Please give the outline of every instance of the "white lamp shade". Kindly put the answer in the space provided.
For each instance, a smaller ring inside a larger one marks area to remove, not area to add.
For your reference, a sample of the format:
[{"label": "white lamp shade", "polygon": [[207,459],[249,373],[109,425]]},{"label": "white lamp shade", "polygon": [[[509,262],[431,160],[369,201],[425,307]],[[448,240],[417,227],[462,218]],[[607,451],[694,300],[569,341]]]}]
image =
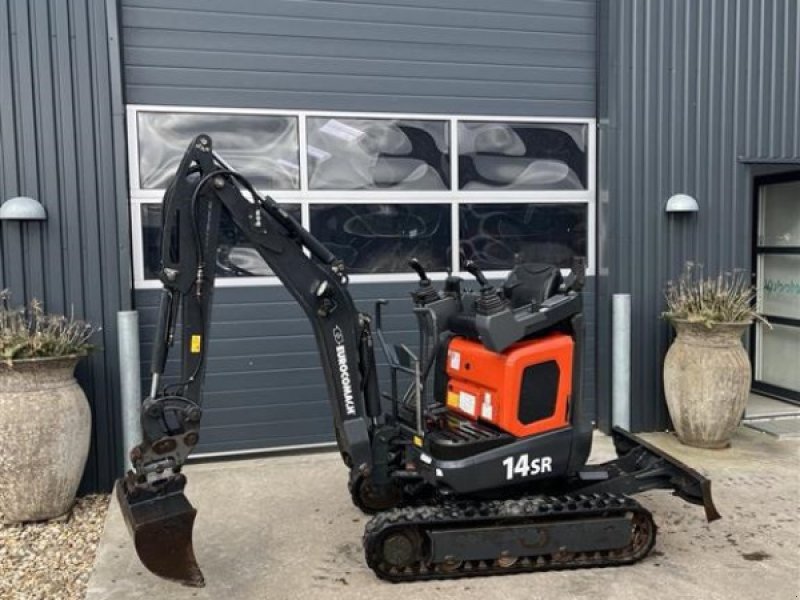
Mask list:
[{"label": "white lamp shade", "polygon": [[0,220],[46,220],[46,212],[44,207],[35,199],[28,197],[21,196],[8,199],[0,206]]},{"label": "white lamp shade", "polygon": [[699,207],[695,198],[686,194],[676,194],[668,198],[665,209],[667,213],[684,212],[699,212]]}]

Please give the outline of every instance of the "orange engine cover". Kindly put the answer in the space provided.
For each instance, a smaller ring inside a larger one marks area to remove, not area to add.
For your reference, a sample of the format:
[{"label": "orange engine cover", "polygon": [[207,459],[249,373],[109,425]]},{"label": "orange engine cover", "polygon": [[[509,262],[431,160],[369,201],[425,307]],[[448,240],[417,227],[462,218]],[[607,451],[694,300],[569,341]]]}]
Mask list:
[{"label": "orange engine cover", "polygon": [[472,418],[489,422],[515,436],[522,437],[558,429],[568,424],[568,407],[571,391],[574,342],[570,336],[560,333],[552,333],[544,337],[515,344],[502,353],[491,352],[478,342],[456,337],[448,345],[447,364],[448,385],[446,403],[449,408]]}]

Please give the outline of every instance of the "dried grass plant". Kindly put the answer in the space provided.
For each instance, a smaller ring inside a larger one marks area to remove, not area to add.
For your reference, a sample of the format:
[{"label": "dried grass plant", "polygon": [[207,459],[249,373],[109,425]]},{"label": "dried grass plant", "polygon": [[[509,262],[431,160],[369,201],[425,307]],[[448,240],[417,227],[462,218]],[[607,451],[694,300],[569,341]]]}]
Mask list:
[{"label": "dried grass plant", "polygon": [[703,265],[687,261],[683,272],[677,281],[668,281],[665,292],[667,310],[661,315],[668,319],[676,319],[703,324],[710,329],[714,324],[729,323],[747,323],[757,320],[769,325],[765,318],[755,310],[756,289],[750,282],[749,274],[742,269],[721,273],[715,277],[704,277]]},{"label": "dried grass plant", "polygon": [[92,325],[71,315],[70,317],[45,313],[41,302],[34,299],[26,306],[11,307],[11,295],[6,289],[0,293],[0,360],[11,366],[15,360],[35,358],[58,357],[86,354],[94,348],[89,341],[95,330]]}]

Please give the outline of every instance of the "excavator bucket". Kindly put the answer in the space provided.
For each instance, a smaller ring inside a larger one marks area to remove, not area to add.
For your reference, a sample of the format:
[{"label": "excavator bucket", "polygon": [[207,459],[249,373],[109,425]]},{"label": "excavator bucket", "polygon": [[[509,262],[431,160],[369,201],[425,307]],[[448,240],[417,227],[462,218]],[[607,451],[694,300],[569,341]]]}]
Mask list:
[{"label": "excavator bucket", "polygon": [[205,585],[204,578],[194,555],[192,535],[196,511],[183,493],[182,486],[176,491],[159,495],[128,493],[125,480],[119,480],[116,486],[117,495],[124,519],[133,538],[137,555],[144,566],[155,575],[193,587],[201,587]]}]

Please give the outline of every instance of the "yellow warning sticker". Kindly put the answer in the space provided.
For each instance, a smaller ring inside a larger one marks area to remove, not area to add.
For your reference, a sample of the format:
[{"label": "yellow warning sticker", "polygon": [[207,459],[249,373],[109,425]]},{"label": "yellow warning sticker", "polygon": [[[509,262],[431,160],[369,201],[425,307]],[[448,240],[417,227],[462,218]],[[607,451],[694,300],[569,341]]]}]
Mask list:
[{"label": "yellow warning sticker", "polygon": [[457,393],[452,392],[448,392],[447,397],[447,401],[446,401],[448,406],[458,407],[459,403],[459,397]]},{"label": "yellow warning sticker", "polygon": [[413,438],[413,442],[415,446],[420,447],[424,446],[423,445],[423,441],[422,437],[415,435]]},{"label": "yellow warning sticker", "polygon": [[195,334],[191,336],[190,351],[193,355],[201,352],[201,335]]}]

